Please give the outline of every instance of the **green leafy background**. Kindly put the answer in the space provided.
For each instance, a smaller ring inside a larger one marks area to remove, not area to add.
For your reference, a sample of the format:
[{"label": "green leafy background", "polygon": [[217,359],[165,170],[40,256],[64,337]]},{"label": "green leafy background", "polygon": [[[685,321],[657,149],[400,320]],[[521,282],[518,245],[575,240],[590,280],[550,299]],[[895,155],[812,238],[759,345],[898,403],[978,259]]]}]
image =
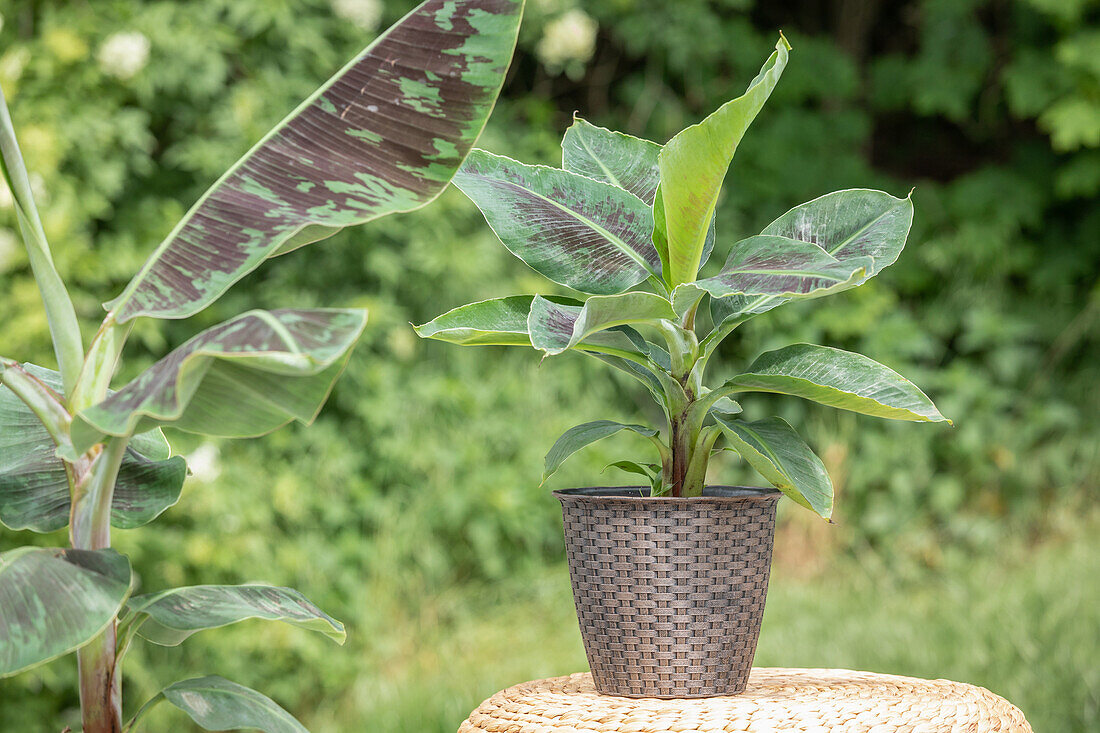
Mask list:
[{"label": "green leafy background", "polygon": [[[662,141],[741,92],[782,29],[795,49],[783,80],[737,152],[719,211],[715,258],[796,203],[842,187],[875,187],[902,197],[912,186],[917,219],[898,264],[856,291],[786,307],[756,319],[721,348],[715,378],[729,377],[763,351],[801,340],[857,351],[902,371],[928,392],[957,427],[889,424],[765,394],[743,400],[746,420],[777,414],[798,427],[823,458],[838,489],[834,527],[785,502],[758,665],[851,667],[975,682],[1015,701],[1038,730],[1087,731],[1100,724],[1100,675],[1096,663],[1100,520],[1093,506],[1100,475],[1100,121],[1097,7],[1083,0],[757,1],[591,0],[580,17],[575,0],[531,0],[513,73],[480,146],[516,159],[554,164],[574,109],[596,124]],[[539,484],[543,454],[565,427],[596,418],[642,423],[653,416],[644,394],[593,360],[566,354],[543,363],[530,350],[475,350],[419,340],[408,325],[467,302],[545,288],[545,282],[500,246],[468,200],[453,189],[418,214],[388,218],[271,262],[203,314],[184,322],[138,322],[125,370],[128,377],[199,330],[250,308],[367,307],[372,313],[365,337],[316,426],[291,426],[263,440],[211,443],[170,432],[195,469],[180,501],[151,530],[115,531],[116,545],[130,556],[143,593],[183,584],[261,582],[298,588],[348,626],[349,645],[336,651],[323,638],[256,622],[205,633],[176,648],[137,646],[127,659],[127,709],[179,678],[216,673],[264,691],[316,731],[452,732],[471,707],[503,685],[584,668],[562,556],[559,506]],[[201,191],[286,112],[412,3],[365,0],[226,0],[78,3],[0,1],[0,71],[58,264],[88,326]],[[0,209],[0,352],[53,367],[44,315],[7,205]],[[0,705],[6,730],[55,731],[77,722],[74,662],[65,660],[0,683]],[[623,480],[599,471],[614,459],[651,460],[646,440],[626,433],[570,460],[550,483],[558,487]],[[730,454],[714,461],[711,481],[761,481]],[[137,31],[150,41],[144,65],[134,53],[111,53],[110,35]],[[163,705],[149,716],[149,729],[182,729],[186,716]],[[0,551],[35,539],[0,531]],[[582,42],[586,28],[597,32],[592,58]]]}]

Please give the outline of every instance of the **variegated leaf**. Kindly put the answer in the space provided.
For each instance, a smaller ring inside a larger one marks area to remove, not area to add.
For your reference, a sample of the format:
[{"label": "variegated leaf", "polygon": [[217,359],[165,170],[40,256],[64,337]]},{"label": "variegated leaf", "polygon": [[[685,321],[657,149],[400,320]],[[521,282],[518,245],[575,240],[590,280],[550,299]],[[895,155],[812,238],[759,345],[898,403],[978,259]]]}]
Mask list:
[{"label": "variegated leaf", "polygon": [[788,423],[780,418],[771,417],[753,422],[736,420],[716,412],[711,414],[733,448],[761,475],[790,498],[827,519],[831,516],[833,501],[833,486],[823,463]]},{"label": "variegated leaf", "polygon": [[342,645],[347,637],[343,626],[294,589],[257,585],[223,586],[206,585],[177,588],[131,598],[127,604],[128,611],[134,615],[128,618],[128,623],[136,624],[137,634],[147,640],[163,646],[176,646],[198,631],[224,626],[248,619],[259,619],[281,621],[305,629],[320,632]]},{"label": "variegated leaf", "polygon": [[548,279],[586,293],[611,294],[624,291],[659,272],[660,259],[651,242],[652,211],[642,200],[618,187],[563,170],[542,166],[531,166],[475,148],[454,178],[454,183],[479,207],[491,228],[510,251]]},{"label": "variegated leaf", "polygon": [[[871,257],[854,257],[845,262],[838,261],[815,245],[780,236],[758,235],[741,241],[734,245],[719,275],[679,285],[674,292],[674,302],[686,300],[705,292],[716,298],[741,295],[776,296],[786,298],[816,297],[851,287],[859,283],[872,265]],[[677,309],[684,308],[679,303]]]},{"label": "variegated leaf", "polygon": [[366,311],[343,309],[308,309],[298,310],[252,311],[204,331],[176,349],[105,400],[77,414],[71,430],[77,450],[85,450],[106,435],[126,436],[168,424],[186,431],[225,437],[248,437],[265,434],[293,420],[311,422],[326,399],[366,321]]},{"label": "variegated leaf", "polygon": [[723,388],[735,391],[761,391],[798,396],[829,406],[878,417],[908,421],[937,422],[946,420],[927,396],[912,383],[891,369],[863,355],[823,346],[802,343],[792,345],[763,354],[750,366],[748,371],[727,381]]},{"label": "variegated leaf", "polygon": [[127,730],[134,730],[133,726],[150,708],[161,700],[165,700],[188,715],[196,724],[206,730],[216,731],[253,729],[268,733],[308,733],[307,729],[294,717],[271,699],[256,691],[218,676],[207,676],[180,681],[166,687],[138,711]]},{"label": "variegated leaf", "polygon": [[429,202],[443,190],[482,130],[502,84],[515,43],[523,0],[428,0],[383,34],[270,132],[205,193],[149,259],[120,296],[108,304],[120,324],[140,315],[178,319],[198,312],[265,259],[343,228],[391,213],[412,210]]},{"label": "variegated leaf", "polygon": [[74,651],[95,637],[114,619],[130,592],[131,576],[129,560],[112,550],[83,550],[52,548],[23,547],[0,554],[0,677],[9,676]]},{"label": "variegated leaf", "polygon": [[615,295],[589,297],[581,307],[556,304],[540,296],[534,296],[527,323],[532,345],[550,355],[560,354],[568,349],[577,347],[597,334],[618,326],[652,324],[661,320],[674,320],[676,316],[668,300],[657,295],[644,292],[628,292]]},{"label": "variegated leaf", "polygon": [[596,126],[575,115],[573,125],[567,129],[562,141],[562,151],[563,169],[622,188],[652,206],[660,177],[658,161],[661,146],[656,143]]},{"label": "variegated leaf", "polygon": [[[0,386],[0,523],[14,530],[27,529],[38,532],[49,532],[68,525],[70,510],[70,488],[64,465],[56,455],[56,446],[47,431],[26,405],[5,387]],[[112,501],[111,524],[119,528],[135,528],[149,522],[177,501],[186,475],[186,464],[181,456],[172,457],[167,441],[159,429],[135,437],[128,448],[119,472]],[[28,364],[22,368],[52,389],[60,390],[62,382],[59,372]]]},{"label": "variegated leaf", "polygon": [[671,287],[695,280],[701,263],[707,232],[710,226],[725,175],[744,134],[770,95],[786,66],[790,47],[785,38],[781,36],[776,49],[743,95],[725,104],[703,121],[678,133],[662,149],[659,158],[661,186],[660,198],[663,209],[664,234],[667,238],[668,262],[666,281]]}]

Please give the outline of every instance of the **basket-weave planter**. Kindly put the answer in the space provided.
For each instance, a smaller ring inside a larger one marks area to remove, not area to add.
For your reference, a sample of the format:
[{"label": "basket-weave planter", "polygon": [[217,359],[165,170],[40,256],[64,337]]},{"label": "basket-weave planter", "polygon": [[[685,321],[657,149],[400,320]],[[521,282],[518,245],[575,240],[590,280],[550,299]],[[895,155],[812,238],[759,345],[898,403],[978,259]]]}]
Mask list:
[{"label": "basket-weave planter", "polygon": [[566,551],[581,632],[596,690],[604,694],[632,697],[683,698],[735,694],[745,689],[756,646],[767,593],[778,490],[735,487],[708,487],[700,498],[648,497],[648,487],[602,487],[554,492],[563,508]]}]

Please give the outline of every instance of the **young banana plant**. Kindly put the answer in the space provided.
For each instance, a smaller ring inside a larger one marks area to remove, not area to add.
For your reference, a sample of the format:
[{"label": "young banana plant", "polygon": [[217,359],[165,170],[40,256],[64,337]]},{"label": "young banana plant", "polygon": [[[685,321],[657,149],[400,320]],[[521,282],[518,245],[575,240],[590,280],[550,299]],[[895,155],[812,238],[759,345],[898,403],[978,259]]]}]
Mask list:
[{"label": "young banana plant", "polygon": [[[745,93],[662,145],[604,129],[577,118],[563,136],[561,168],[528,165],[481,150],[473,150],[455,178],[456,185],[479,207],[491,228],[510,251],[547,278],[587,296],[578,299],[529,295],[494,299],[459,307],[416,329],[420,336],[465,345],[523,345],[554,355],[575,350],[595,357],[639,380],[662,407],[667,421],[664,430],[603,420],[577,425],[562,436],[546,455],[544,480],[579,448],[626,429],[650,439],[657,455],[649,462],[618,461],[612,466],[647,477],[654,495],[695,496],[702,493],[712,452],[721,438],[767,480],[801,505],[829,518],[834,491],[824,465],[788,423],[776,416],[750,422],[735,417],[742,409],[731,397],[746,392],[771,392],[801,397],[834,407],[901,421],[946,420],[918,388],[889,368],[863,356],[823,346],[797,344],[761,355],[745,372],[711,389],[704,383],[705,370],[719,343],[742,323],[785,303],[837,293],[864,283],[898,258],[912,222],[911,199],[865,189],[838,191],[793,208],[756,235],[736,241],[718,274],[699,278],[715,242],[714,215],[723,181],[741,139],[780,79],[788,61],[789,45],[783,36]],[[700,306],[709,304],[709,329],[701,328]]]},{"label": "young banana plant", "polygon": [[132,597],[134,581],[129,560],[110,548],[112,529],[145,526],[178,500],[186,472],[185,460],[173,455],[160,429],[165,426],[213,436],[249,437],[265,434],[293,420],[311,422],[340,374],[366,321],[365,311],[348,309],[286,309],[248,312],[200,333],[115,391],[111,386],[130,328],[138,317],[184,318],[202,310],[263,261],[327,237],[342,228],[426,205],[445,188],[478,137],[498,96],[515,44],[524,0],[427,0],[377,39],[273,129],[211,187],[168,235],[121,294],[106,305],[108,313],[85,351],[73,304],[54,265],[5,101],[0,95],[0,151],[19,226],[44,303],[59,369],[52,370],[0,356],[0,521],[10,529],[49,532],[68,526],[71,548],[21,547],[0,553],[0,676],[12,675],[76,651],[84,733],[132,731],[150,706],[166,700],[206,729],[258,728],[265,731],[303,731],[302,725],[267,697],[217,676],[188,679],[168,686],[123,724],[120,662],[134,639],[174,646],[198,631],[252,618],[284,621],[344,641],[344,627],[293,589],[252,585],[180,587]]}]

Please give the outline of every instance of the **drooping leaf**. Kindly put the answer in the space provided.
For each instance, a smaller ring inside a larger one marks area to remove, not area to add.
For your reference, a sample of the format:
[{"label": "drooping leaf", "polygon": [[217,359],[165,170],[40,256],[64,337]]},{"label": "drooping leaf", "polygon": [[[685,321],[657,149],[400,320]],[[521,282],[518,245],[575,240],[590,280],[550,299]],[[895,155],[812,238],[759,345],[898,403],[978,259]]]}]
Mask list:
[{"label": "drooping leaf", "polygon": [[871,257],[871,263],[866,268],[866,277],[870,278],[895,261],[903,249],[913,218],[913,206],[910,198],[900,199],[881,191],[865,189],[851,189],[830,193],[791,209],[767,226],[760,234],[785,237],[814,244],[842,262],[865,262],[864,258]]},{"label": "drooping leaf", "polygon": [[108,304],[119,324],[141,315],[178,319],[198,312],[265,259],[336,230],[396,212],[413,210],[428,203],[444,189],[484,126],[502,84],[515,43],[523,5],[522,0],[427,0],[377,39],[270,132],[205,193],[149,259],[120,296]]},{"label": "drooping leaf", "polygon": [[827,519],[831,516],[833,500],[833,486],[823,463],[787,422],[775,416],[752,422],[731,419],[719,413],[712,414],[733,448],[761,475],[790,498]]},{"label": "drooping leaf", "polygon": [[454,184],[478,206],[496,235],[511,252],[548,279],[587,293],[612,294],[624,291],[659,272],[660,259],[651,242],[652,211],[642,200],[618,187],[561,169],[527,165],[475,148],[454,178]]},{"label": "drooping leaf", "polygon": [[204,729],[214,731],[255,729],[268,733],[308,733],[307,729],[295,718],[269,698],[251,689],[217,676],[207,676],[177,682],[165,688],[155,697],[144,705],[134,719],[134,723],[153,705],[164,699],[187,714],[197,724]]},{"label": "drooping leaf", "polygon": [[[28,529],[38,532],[50,532],[68,525],[70,510],[70,488],[63,462],[56,455],[56,447],[48,432],[24,403],[5,387],[0,386],[0,523],[13,530]],[[128,447],[117,479],[112,502],[111,526],[127,529],[144,525],[177,502],[186,476],[186,463],[181,456],[172,457],[167,441],[159,429],[135,437]],[[23,368],[51,389],[61,389],[61,375],[55,371],[27,364]]]},{"label": "drooping leaf", "polygon": [[656,143],[596,126],[575,115],[573,125],[568,128],[562,140],[563,169],[619,187],[635,195],[651,207],[660,178],[658,159],[661,146]]},{"label": "drooping leaf", "polygon": [[610,463],[602,470],[606,471],[609,468],[615,468],[628,473],[645,477],[651,483],[658,479],[661,470],[661,466],[657,464],[642,464],[632,461],[623,460]]},{"label": "drooping leaf", "polygon": [[[674,301],[689,298],[694,294],[705,292],[716,298],[741,295],[757,295],[799,298],[816,297],[854,286],[862,279],[872,264],[871,257],[853,257],[843,263],[812,244],[778,236],[757,235],[735,243],[719,275],[679,285],[674,292]],[[678,304],[677,310],[683,309],[684,305]]]},{"label": "drooping leaf", "polygon": [[658,435],[658,431],[642,425],[626,424],[608,420],[597,420],[574,426],[560,436],[545,457],[543,480],[544,483],[562,464],[571,455],[587,445],[615,434],[625,429],[652,438]]},{"label": "drooping leaf", "polygon": [[695,280],[701,263],[707,232],[712,220],[723,180],[741,139],[771,93],[786,66],[790,47],[785,38],[781,36],[776,49],[743,95],[725,104],[703,121],[680,132],[662,148],[659,159],[664,228],[664,235],[667,239],[668,267],[665,280],[671,287]]},{"label": "drooping leaf", "polygon": [[325,613],[299,592],[293,589],[258,585],[224,586],[205,585],[177,588],[130,598],[126,608],[133,613],[138,635],[154,643],[164,646],[176,646],[198,631],[220,627],[248,619],[260,619],[280,621],[321,633],[343,645],[346,638],[345,626]]},{"label": "drooping leaf", "polygon": [[98,635],[118,613],[130,592],[131,576],[129,560],[112,550],[86,550],[22,547],[0,554],[0,677],[8,676],[74,651]]},{"label": "drooping leaf", "polygon": [[169,424],[186,431],[225,437],[246,437],[265,434],[293,420],[310,422],[321,408],[366,323],[366,311],[346,309],[306,309],[296,310],[251,311],[202,332],[147,369],[141,375],[102,402],[78,413],[73,422],[72,435],[78,450],[85,450],[105,435],[124,436]]},{"label": "drooping leaf", "polygon": [[878,417],[901,420],[938,422],[946,420],[927,396],[909,381],[891,369],[862,355],[829,347],[800,343],[762,354],[750,367],[748,371],[727,381],[724,387],[739,391],[763,391],[798,396],[826,405]]},{"label": "drooping leaf", "polygon": [[568,349],[576,347],[597,334],[617,326],[652,323],[662,320],[674,320],[676,316],[668,300],[652,293],[640,292],[629,292],[607,296],[592,296],[580,307],[556,304],[536,295],[531,306],[527,323],[532,345],[550,355],[559,354]]}]

